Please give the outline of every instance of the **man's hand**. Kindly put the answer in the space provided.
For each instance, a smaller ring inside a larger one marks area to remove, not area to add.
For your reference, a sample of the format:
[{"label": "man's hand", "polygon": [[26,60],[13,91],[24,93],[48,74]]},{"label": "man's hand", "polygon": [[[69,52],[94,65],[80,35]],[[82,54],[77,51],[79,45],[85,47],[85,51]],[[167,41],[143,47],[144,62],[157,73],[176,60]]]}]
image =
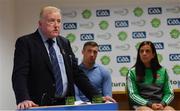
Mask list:
[{"label": "man's hand", "polygon": [[104,96],[103,99],[104,102],[106,103],[111,102],[116,103],[116,102],[112,97],[108,96]]},{"label": "man's hand", "polygon": [[38,105],[34,103],[35,102],[28,100],[26,100],[21,102],[17,105],[17,109],[27,109],[31,107],[37,107]]}]

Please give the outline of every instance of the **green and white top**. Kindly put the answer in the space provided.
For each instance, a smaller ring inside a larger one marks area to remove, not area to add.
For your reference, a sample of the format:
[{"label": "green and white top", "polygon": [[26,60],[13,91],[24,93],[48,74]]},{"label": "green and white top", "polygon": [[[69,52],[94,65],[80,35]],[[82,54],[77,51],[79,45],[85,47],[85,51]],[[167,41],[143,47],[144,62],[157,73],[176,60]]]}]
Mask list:
[{"label": "green and white top", "polygon": [[145,74],[144,81],[141,83],[137,82],[136,74],[135,69],[135,67],[134,67],[130,69],[127,76],[127,88],[130,101],[134,104],[132,105],[142,106],[147,105],[154,103],[162,103],[163,105],[167,105],[172,101],[174,97],[174,93],[171,85],[169,79],[168,75],[165,68],[160,68],[157,72],[157,77],[155,83],[153,83],[153,79],[152,70],[148,68],[146,69],[145,70]]}]

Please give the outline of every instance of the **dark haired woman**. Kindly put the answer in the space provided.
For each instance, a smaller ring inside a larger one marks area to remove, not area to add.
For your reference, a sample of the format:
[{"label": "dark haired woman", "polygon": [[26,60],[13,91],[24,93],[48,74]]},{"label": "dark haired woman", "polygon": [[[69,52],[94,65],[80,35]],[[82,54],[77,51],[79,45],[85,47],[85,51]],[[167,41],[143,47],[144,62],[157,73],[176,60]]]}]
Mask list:
[{"label": "dark haired woman", "polygon": [[157,56],[156,50],[152,42],[148,41],[143,41],[140,45],[138,49],[137,58],[135,65],[129,70],[127,77],[127,87],[129,99],[134,109],[135,109],[139,111],[144,110],[152,111],[150,110],[168,110],[175,111],[173,110],[175,109],[170,106],[167,105],[173,100],[174,96],[173,90],[169,81],[169,78],[166,69],[159,64]]}]

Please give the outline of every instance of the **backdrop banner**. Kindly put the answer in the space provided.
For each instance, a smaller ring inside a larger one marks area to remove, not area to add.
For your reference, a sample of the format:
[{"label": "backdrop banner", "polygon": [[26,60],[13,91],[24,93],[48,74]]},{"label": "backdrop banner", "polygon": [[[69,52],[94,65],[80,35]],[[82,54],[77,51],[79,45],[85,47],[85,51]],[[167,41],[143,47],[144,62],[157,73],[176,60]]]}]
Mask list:
[{"label": "backdrop banner", "polygon": [[108,68],[112,75],[112,81],[113,91],[124,91],[126,83],[126,76],[128,69],[132,67],[136,61],[137,52],[137,48],[139,45],[139,43],[145,40],[149,40],[153,42],[157,50],[159,60],[161,65],[167,68],[168,73],[170,77],[170,81],[172,84],[174,89],[180,88],[180,15],[180,4],[161,4],[157,4],[135,5],[121,5],[117,7],[112,6],[106,7],[102,7],[95,8],[91,7],[81,8],[63,8],[62,11],[63,16],[62,25],[62,31],[61,35],[65,37],[70,40],[72,48],[74,52],[78,59],[79,64],[82,60],[82,54],[81,52],[83,44],[87,41],[96,41],[99,45],[99,53],[97,59],[97,63],[101,64]]}]

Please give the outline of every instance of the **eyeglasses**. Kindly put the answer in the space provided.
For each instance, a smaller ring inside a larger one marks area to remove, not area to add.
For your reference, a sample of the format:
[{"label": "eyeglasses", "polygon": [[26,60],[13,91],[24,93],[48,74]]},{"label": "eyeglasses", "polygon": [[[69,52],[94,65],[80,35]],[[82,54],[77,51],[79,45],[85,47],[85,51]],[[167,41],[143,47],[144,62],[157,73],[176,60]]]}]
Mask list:
[{"label": "eyeglasses", "polygon": [[51,18],[53,19],[47,19],[47,23],[51,25],[57,24],[58,26],[61,22],[61,20],[59,19],[55,19]]}]

